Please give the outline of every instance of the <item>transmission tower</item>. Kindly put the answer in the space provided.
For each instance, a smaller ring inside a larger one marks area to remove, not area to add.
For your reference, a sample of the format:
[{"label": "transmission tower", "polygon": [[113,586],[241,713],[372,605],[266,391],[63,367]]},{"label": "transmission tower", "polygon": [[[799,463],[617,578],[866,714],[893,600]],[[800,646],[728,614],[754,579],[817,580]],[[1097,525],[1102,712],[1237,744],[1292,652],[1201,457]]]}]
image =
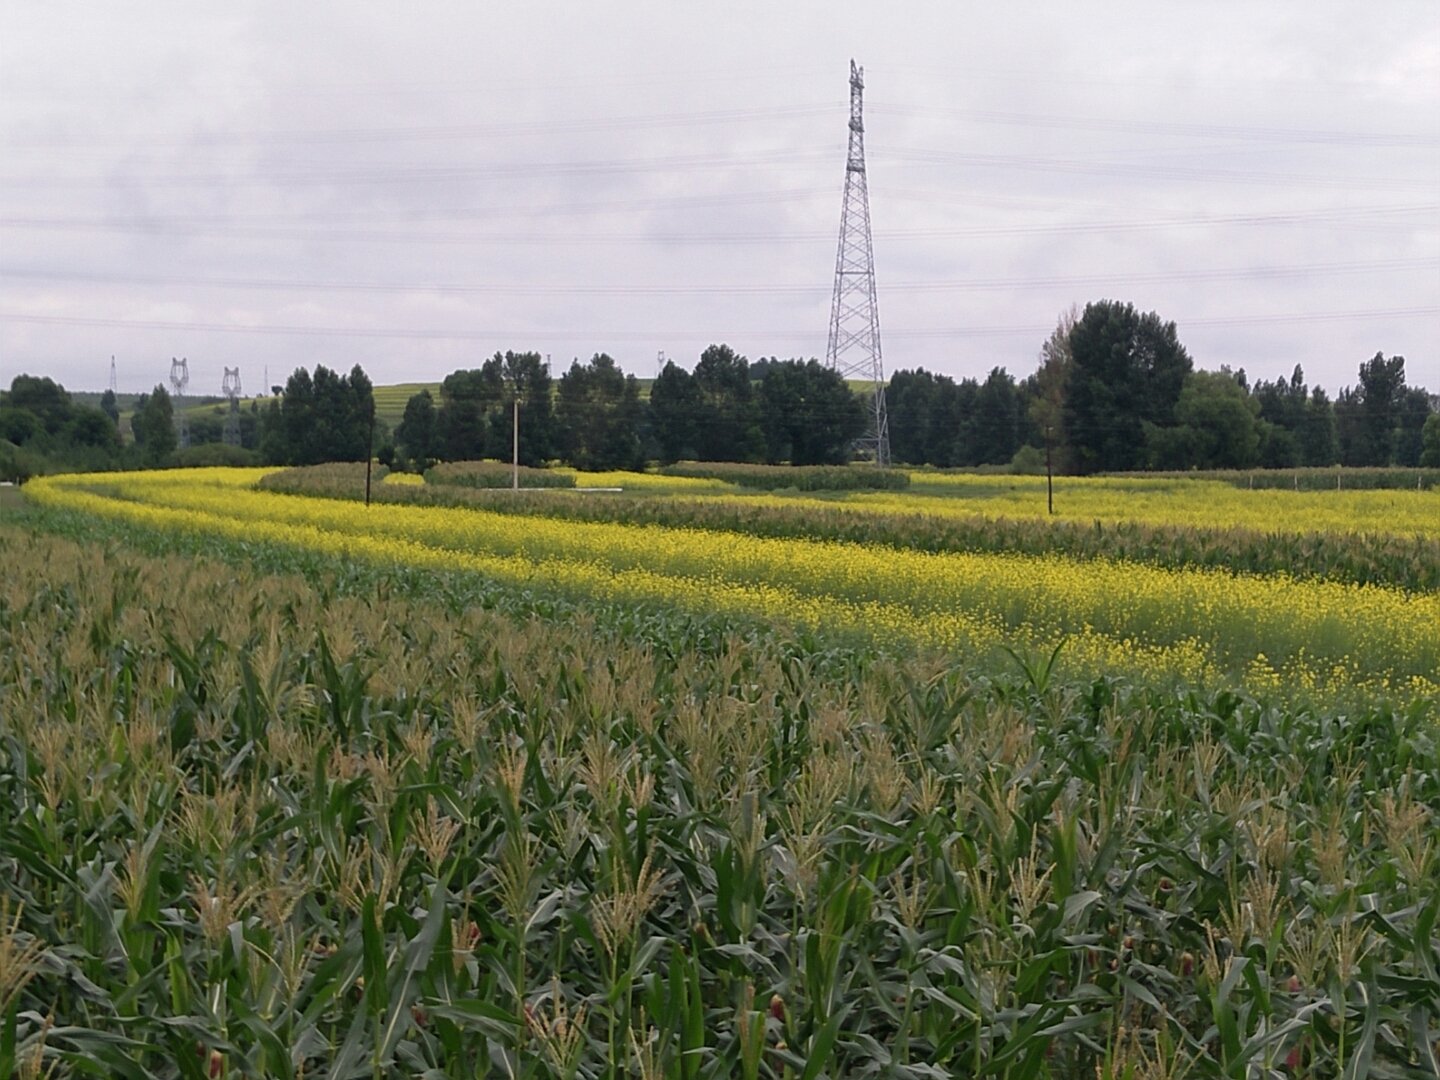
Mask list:
[{"label": "transmission tower", "polygon": [[176,429],[178,446],[182,449],[189,447],[188,418],[183,410],[182,399],[189,384],[188,358],[177,359],[172,357],[172,361],[169,379],[171,386],[172,406]]},{"label": "transmission tower", "polygon": [[114,355],[112,354],[110,365],[108,388],[112,394],[117,393],[117,374],[116,363]]},{"label": "transmission tower", "polygon": [[226,445],[241,446],[240,425],[240,417],[238,399],[241,393],[240,368],[235,369],[223,368],[222,392],[229,402],[229,407],[224,424],[222,440]]},{"label": "transmission tower", "polygon": [[846,378],[870,381],[874,388],[868,428],[858,445],[873,451],[876,464],[884,468],[890,461],[888,425],[878,315],[865,158],[862,106],[864,71],[851,60],[849,139],[826,364]]}]

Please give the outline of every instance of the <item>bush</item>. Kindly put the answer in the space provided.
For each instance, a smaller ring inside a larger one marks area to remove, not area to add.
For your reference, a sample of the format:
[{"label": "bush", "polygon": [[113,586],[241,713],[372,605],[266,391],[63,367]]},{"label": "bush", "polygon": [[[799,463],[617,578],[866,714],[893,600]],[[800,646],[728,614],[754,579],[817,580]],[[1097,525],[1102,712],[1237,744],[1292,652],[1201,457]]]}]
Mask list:
[{"label": "bush", "polygon": [[748,488],[767,490],[790,488],[805,491],[878,490],[897,490],[910,487],[910,476],[907,471],[896,469],[883,469],[872,466],[776,466],[715,462],[680,462],[660,469],[663,475],[718,480]]},{"label": "bush", "polygon": [[1011,473],[1019,475],[1044,475],[1046,471],[1045,454],[1042,449],[1029,445],[1024,445],[1016,452],[1011,461],[1010,466]]},{"label": "bush", "polygon": [[172,456],[173,463],[179,467],[252,467],[260,464],[259,454],[255,451],[223,443],[205,443],[178,450]]},{"label": "bush", "polygon": [[0,440],[0,481],[8,481],[14,483],[24,483],[33,476],[42,474],[45,470],[43,459],[5,440]]}]

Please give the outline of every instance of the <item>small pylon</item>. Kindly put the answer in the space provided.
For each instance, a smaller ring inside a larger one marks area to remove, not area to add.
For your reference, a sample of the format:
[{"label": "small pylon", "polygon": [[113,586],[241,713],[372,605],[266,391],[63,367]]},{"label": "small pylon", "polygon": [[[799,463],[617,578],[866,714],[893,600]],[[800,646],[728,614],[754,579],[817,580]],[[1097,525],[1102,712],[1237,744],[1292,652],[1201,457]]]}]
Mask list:
[{"label": "small pylon", "polygon": [[222,392],[228,399],[229,407],[226,417],[222,436],[223,442],[228,445],[241,446],[240,418],[238,402],[241,392],[240,370],[237,365],[236,369],[223,368]]},{"label": "small pylon", "polygon": [[188,418],[182,405],[182,399],[189,384],[188,358],[172,358],[169,381],[172,389],[172,408],[175,421],[178,447],[182,449],[188,448],[189,444]]}]

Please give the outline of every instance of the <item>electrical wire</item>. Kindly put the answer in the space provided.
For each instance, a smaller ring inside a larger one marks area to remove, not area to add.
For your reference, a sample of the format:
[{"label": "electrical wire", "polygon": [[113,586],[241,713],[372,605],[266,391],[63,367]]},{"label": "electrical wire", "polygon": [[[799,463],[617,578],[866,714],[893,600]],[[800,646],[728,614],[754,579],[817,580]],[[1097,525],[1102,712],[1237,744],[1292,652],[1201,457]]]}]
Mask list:
[{"label": "electrical wire", "polygon": [[[830,295],[833,284],[741,283],[718,285],[627,285],[490,283],[474,284],[427,282],[367,282],[324,280],[209,278],[202,276],[154,275],[110,275],[81,271],[64,271],[0,266],[0,278],[16,281],[230,289],[272,291],[312,291],[460,295]],[[1382,273],[1440,268],[1440,257],[1321,263],[1303,263],[1129,273],[1119,271],[1096,275],[886,282],[885,292],[958,292],[1019,291],[1070,286],[1133,285],[1188,281],[1217,281]]]}]

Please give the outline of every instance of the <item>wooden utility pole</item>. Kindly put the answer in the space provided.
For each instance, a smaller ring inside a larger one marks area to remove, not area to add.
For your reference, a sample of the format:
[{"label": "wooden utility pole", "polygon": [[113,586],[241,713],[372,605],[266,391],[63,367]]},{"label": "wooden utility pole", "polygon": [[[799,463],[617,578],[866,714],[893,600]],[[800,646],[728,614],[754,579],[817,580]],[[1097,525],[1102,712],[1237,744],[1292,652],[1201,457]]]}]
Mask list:
[{"label": "wooden utility pole", "polygon": [[368,428],[366,469],[365,506],[369,508],[371,497],[371,482],[373,451],[373,440],[375,420],[375,405],[372,397]]},{"label": "wooden utility pole", "polygon": [[1051,427],[1047,424],[1045,429],[1046,445],[1047,502],[1048,511],[1050,515],[1054,515],[1053,500],[1053,478],[1051,448]]}]

